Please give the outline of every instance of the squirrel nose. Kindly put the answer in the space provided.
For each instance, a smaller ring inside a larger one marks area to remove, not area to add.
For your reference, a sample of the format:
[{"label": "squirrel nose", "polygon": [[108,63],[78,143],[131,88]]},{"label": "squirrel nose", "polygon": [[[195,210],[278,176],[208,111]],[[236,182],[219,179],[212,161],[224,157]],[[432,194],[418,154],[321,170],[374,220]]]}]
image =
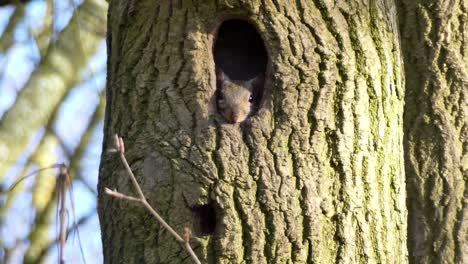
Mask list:
[{"label": "squirrel nose", "polygon": [[239,115],[234,113],[232,113],[230,118],[231,122],[236,123],[237,123],[238,119],[239,119]]}]

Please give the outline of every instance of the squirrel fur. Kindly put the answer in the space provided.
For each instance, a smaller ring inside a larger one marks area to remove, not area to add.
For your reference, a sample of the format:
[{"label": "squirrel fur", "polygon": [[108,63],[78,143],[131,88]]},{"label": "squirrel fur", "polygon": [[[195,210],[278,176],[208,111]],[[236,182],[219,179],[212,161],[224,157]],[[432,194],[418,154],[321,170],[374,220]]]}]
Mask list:
[{"label": "squirrel fur", "polygon": [[252,112],[254,108],[254,97],[253,93],[256,82],[259,80],[259,76],[247,81],[239,80],[231,80],[223,71],[219,71],[217,75],[220,85],[218,97],[218,106],[220,114],[229,122],[233,124],[243,122]]}]

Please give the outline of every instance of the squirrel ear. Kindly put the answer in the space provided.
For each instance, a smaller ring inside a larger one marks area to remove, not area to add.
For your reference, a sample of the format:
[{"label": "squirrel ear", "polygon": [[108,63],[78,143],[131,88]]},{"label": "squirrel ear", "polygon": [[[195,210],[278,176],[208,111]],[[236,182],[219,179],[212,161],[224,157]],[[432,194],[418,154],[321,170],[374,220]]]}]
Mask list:
[{"label": "squirrel ear", "polygon": [[248,86],[252,87],[256,85],[261,81],[263,77],[262,75],[259,75],[245,82],[247,86]]},{"label": "squirrel ear", "polygon": [[220,69],[219,70],[217,76],[218,80],[222,82],[226,81],[230,81],[229,77]]}]

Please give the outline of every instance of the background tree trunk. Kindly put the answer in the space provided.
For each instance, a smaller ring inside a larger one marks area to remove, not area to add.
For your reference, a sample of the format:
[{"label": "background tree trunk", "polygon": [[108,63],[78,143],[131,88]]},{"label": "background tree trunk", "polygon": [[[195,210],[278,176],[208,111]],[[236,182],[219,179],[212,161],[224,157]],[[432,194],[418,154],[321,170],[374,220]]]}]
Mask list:
[{"label": "background tree trunk", "polygon": [[[396,7],[387,1],[239,1],[111,1],[109,10],[107,108],[104,149],[112,146],[111,137],[116,132],[124,137],[128,159],[148,199],[179,233],[186,225],[196,232],[191,242],[198,256],[206,263],[403,263],[407,261],[405,192],[403,152],[403,72],[396,17]],[[216,79],[213,52],[214,33],[221,22],[230,17],[247,19],[255,26],[265,42],[269,57],[264,94],[258,113],[240,125],[228,124],[217,114],[215,100]],[[190,262],[185,252],[141,207],[103,195],[103,187],[115,188],[126,194],[135,193],[118,159],[104,151],[101,159],[99,210],[106,263],[167,263]]]},{"label": "background tree trunk", "polygon": [[0,180],[2,180],[8,168],[18,160],[31,142],[34,135],[52,117],[55,110],[71,88],[79,82],[80,75],[92,56],[96,51],[103,37],[98,34],[105,30],[105,15],[107,3],[97,0],[87,0],[79,7],[67,26],[58,34],[56,42],[48,48],[38,67],[30,76],[29,80],[21,90],[15,104],[2,117],[0,124]]},{"label": "background tree trunk", "polygon": [[426,1],[400,0],[399,8],[402,45],[405,59],[406,85],[404,126],[405,136],[405,152],[409,216],[408,241],[411,261],[415,263],[468,263],[468,215],[466,182],[468,165],[467,144],[468,133],[467,120],[467,105],[466,94],[468,85],[467,62],[467,1]]}]

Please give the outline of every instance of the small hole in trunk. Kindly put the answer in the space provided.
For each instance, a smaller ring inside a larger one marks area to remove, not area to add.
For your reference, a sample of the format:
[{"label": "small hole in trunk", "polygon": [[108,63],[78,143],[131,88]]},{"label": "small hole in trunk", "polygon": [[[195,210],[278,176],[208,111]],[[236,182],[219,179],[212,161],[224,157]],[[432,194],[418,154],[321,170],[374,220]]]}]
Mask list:
[{"label": "small hole in trunk", "polygon": [[214,206],[211,204],[205,204],[207,205],[202,205],[194,207],[193,209],[195,220],[195,224],[194,229],[195,233],[199,236],[206,236],[214,234],[216,226],[216,214]]}]

